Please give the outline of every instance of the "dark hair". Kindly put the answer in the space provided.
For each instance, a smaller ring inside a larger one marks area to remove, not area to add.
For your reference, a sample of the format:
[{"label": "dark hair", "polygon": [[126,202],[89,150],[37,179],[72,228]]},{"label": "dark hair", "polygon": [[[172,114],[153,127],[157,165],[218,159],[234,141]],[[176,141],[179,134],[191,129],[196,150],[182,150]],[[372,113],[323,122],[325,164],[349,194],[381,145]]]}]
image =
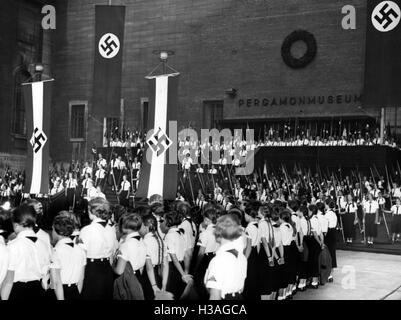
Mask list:
[{"label": "dark hair", "polygon": [[268,204],[263,204],[260,208],[261,211],[264,217],[265,218],[270,219],[272,210],[270,205]]},{"label": "dark hair", "polygon": [[330,201],[328,205],[330,209],[334,209],[335,207],[335,202],[334,201]]},{"label": "dark hair", "polygon": [[[32,207],[34,210],[36,217],[36,224],[39,225],[41,224],[41,222],[43,215],[43,204],[39,201],[36,199],[26,199],[24,202],[24,204],[28,204],[27,205]],[[36,206],[38,205],[42,206],[42,212],[40,212],[36,211],[35,206]]]},{"label": "dark hair", "polygon": [[182,221],[180,214],[179,214],[175,211],[169,211],[171,212],[167,212],[164,216],[164,219],[166,223],[166,226],[169,227],[178,226]]},{"label": "dark hair", "polygon": [[142,217],[143,223],[145,226],[149,227],[149,231],[151,232],[155,232],[159,229],[156,227],[158,227],[156,218],[151,214],[147,215]]},{"label": "dark hair", "polygon": [[58,235],[67,237],[71,236],[75,229],[75,224],[73,220],[69,217],[65,215],[59,215],[54,218],[53,225],[53,227],[55,231]]},{"label": "dark hair", "polygon": [[214,208],[216,212],[217,216],[218,217],[222,216],[226,214],[226,210],[225,209],[222,205],[217,203],[217,204],[214,205]]},{"label": "dark hair", "polygon": [[292,215],[290,211],[286,209],[283,209],[280,214],[280,218],[287,223],[290,224],[293,230],[293,236],[295,236],[297,231],[296,228],[295,222],[293,221],[291,217]]},{"label": "dark hair", "polygon": [[318,211],[321,211],[324,215],[325,211],[325,204],[322,202],[318,202],[316,205]]},{"label": "dark hair", "polygon": [[129,213],[127,214],[122,216],[119,221],[119,229],[121,233],[125,233],[122,231],[126,230],[139,231],[142,225],[143,221],[141,216],[137,213]]},{"label": "dark hair", "polygon": [[176,208],[177,212],[184,218],[191,215],[191,209],[190,205],[186,202],[179,202],[178,204],[177,202]]},{"label": "dark hair", "polygon": [[12,222],[20,225],[23,227],[28,228],[32,228],[35,226],[36,222],[36,215],[35,211],[33,207],[26,204],[23,204],[13,210],[12,215]]},{"label": "dark hair", "polygon": [[273,205],[273,207],[271,211],[271,220],[274,221],[278,221],[278,220],[280,217],[280,213],[282,209],[277,205]]},{"label": "dark hair", "polygon": [[89,212],[103,220],[107,220],[106,221],[110,219],[111,215],[110,205],[108,201],[102,198],[98,197],[89,201],[88,208],[89,206]]},{"label": "dark hair", "polygon": [[206,210],[203,214],[204,218],[208,218],[213,224],[216,224],[218,216],[217,217],[217,213],[215,209],[214,208],[210,208]]},{"label": "dark hair", "polygon": [[312,216],[317,214],[318,209],[316,205],[311,204],[308,208],[309,210],[312,214]]},{"label": "dark hair", "polygon": [[164,208],[163,204],[156,202],[158,203],[153,203],[150,207],[152,213],[154,213],[154,214],[159,216],[163,216],[164,212]]},{"label": "dark hair", "polygon": [[244,215],[242,211],[243,210],[241,210],[237,207],[231,207],[228,212],[228,214],[232,215],[236,215],[237,216],[239,220],[241,225],[242,225],[244,217]]},{"label": "dark hair", "polygon": [[295,212],[299,210],[299,205],[298,201],[294,200],[290,200],[288,203],[289,208],[294,211],[295,211]]},{"label": "dark hair", "polygon": [[222,216],[217,220],[216,225],[214,232],[214,234],[216,238],[217,239],[221,238],[229,240],[234,240],[240,237],[242,232],[240,224],[240,223],[236,215],[228,214]]},{"label": "dark hair", "polygon": [[251,217],[252,218],[256,218],[258,214],[258,211],[255,205],[251,203],[248,203],[245,208],[245,213]]},{"label": "dark hair", "polygon": [[[132,210],[132,212],[138,213],[139,215],[143,217],[153,213],[152,212],[151,207],[147,205],[140,205]],[[157,205],[159,207],[163,207],[158,204]]]},{"label": "dark hair", "polygon": [[64,210],[65,211],[60,211],[57,216],[60,216],[67,217],[73,221],[74,223],[74,227],[75,229],[79,229],[81,225],[79,217],[75,214]]},{"label": "dark hair", "polygon": [[11,219],[11,215],[10,211],[7,211],[0,207],[0,229],[2,229],[5,233],[4,232],[4,236],[5,240],[13,231],[13,228]]},{"label": "dark hair", "polygon": [[307,219],[308,219],[308,216],[309,214],[307,206],[303,205],[301,207],[300,205],[299,211],[302,212],[303,216]]}]

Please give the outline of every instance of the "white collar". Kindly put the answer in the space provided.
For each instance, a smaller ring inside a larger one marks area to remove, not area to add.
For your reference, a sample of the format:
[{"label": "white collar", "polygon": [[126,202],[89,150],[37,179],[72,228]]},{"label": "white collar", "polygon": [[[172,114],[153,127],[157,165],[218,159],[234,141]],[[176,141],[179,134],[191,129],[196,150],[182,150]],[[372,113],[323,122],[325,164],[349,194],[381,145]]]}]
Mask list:
[{"label": "white collar", "polygon": [[74,242],[70,239],[72,238],[66,237],[61,239],[57,242],[56,246],[62,245],[63,244],[72,243]]},{"label": "white collar", "polygon": [[206,230],[211,229],[215,227],[215,224],[209,224],[206,228]]},{"label": "white collar", "polygon": [[140,238],[140,235],[138,231],[133,231],[135,232],[132,232],[126,236],[125,241],[129,240],[129,239],[139,236]]},{"label": "white collar", "polygon": [[102,219],[98,217],[96,217],[92,220],[91,224],[92,223],[107,222],[107,221]]},{"label": "white collar", "polygon": [[17,237],[15,238],[19,238],[32,236],[36,237],[36,236],[35,232],[31,229],[27,230],[24,230],[18,233]]},{"label": "white collar", "polygon": [[238,239],[236,239],[231,241],[230,241],[222,245],[220,245],[220,246],[216,252],[216,254],[226,251],[229,251],[231,249],[235,249],[237,250],[235,241]]}]

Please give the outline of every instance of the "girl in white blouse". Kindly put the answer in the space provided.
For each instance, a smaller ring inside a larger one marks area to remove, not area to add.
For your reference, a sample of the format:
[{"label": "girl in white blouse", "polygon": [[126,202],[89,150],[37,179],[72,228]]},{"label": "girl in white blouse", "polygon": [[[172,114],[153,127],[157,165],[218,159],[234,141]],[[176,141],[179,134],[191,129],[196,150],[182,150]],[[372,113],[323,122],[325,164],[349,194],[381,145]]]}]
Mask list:
[{"label": "girl in white blouse", "polygon": [[319,256],[322,249],[324,245],[324,239],[320,224],[317,216],[318,210],[316,205],[310,205],[308,209],[309,209],[309,215],[307,219],[308,223],[308,228],[307,233],[304,238],[309,250],[308,259],[308,277],[311,278],[311,288],[317,289],[319,284]]}]

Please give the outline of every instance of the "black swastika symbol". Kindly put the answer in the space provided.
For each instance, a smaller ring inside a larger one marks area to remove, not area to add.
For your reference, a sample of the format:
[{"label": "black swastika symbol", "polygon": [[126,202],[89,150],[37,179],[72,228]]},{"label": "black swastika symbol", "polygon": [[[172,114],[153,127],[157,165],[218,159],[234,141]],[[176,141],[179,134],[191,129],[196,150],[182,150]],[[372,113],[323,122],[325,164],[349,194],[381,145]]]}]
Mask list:
[{"label": "black swastika symbol", "polygon": [[[35,128],[34,133],[34,141],[32,146],[34,150],[35,153],[39,152],[39,151],[42,147],[45,142],[46,142],[46,138],[43,134],[42,132],[38,135],[36,135],[38,131],[38,128]],[[43,144],[42,143],[43,141]]]},{"label": "black swastika symbol", "polygon": [[[153,150],[155,152],[157,152],[157,156],[159,156],[164,153],[166,149],[170,146],[171,142],[167,136],[162,132],[161,131],[160,127],[158,131],[156,134],[153,135],[153,136],[148,142],[150,146]],[[167,148],[165,148],[164,143],[165,144]]]},{"label": "black swastika symbol", "polygon": [[391,7],[388,11],[389,4],[387,3],[385,3],[379,11],[381,15],[382,16],[376,15],[374,18],[376,21],[382,25],[383,29],[387,29],[393,22],[394,21],[392,18],[392,17],[396,19],[399,17],[396,11],[392,8]]},{"label": "black swastika symbol", "polygon": [[114,49],[116,49],[118,48],[118,44],[113,40],[110,41],[111,37],[110,34],[103,42],[103,44],[101,44],[101,47],[108,57],[112,52],[113,54]]}]

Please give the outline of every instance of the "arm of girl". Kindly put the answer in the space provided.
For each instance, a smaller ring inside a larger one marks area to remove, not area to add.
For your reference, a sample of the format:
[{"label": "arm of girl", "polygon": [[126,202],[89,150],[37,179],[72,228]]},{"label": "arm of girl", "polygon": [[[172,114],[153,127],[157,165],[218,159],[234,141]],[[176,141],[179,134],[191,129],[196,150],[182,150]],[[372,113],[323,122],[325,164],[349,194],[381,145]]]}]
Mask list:
[{"label": "arm of girl", "polygon": [[252,248],[252,243],[250,238],[247,238],[247,244],[245,249],[244,250],[244,254],[246,257],[248,259],[250,255]]},{"label": "arm of girl", "polygon": [[173,263],[176,269],[177,269],[181,276],[183,281],[186,283],[188,283],[192,277],[191,275],[186,274],[178,260],[176,254],[174,254],[170,253],[170,256]]},{"label": "arm of girl", "polygon": [[51,268],[50,271],[51,280],[53,284],[56,297],[57,297],[57,300],[64,300],[64,296],[63,285],[61,279],[60,269]]},{"label": "arm of girl", "polygon": [[150,282],[152,286],[153,291],[155,292],[161,289],[157,286],[155,277],[153,265],[151,260],[148,256],[148,258],[146,258],[146,271]]},{"label": "arm of girl", "polygon": [[126,261],[120,257],[119,257],[116,263],[115,264],[114,268],[114,272],[119,275],[123,274],[124,271],[126,266],[127,261]]},{"label": "arm of girl", "polygon": [[1,299],[4,300],[8,300],[13,286],[14,278],[14,271],[8,270],[5,278],[2,285],[1,290]]},{"label": "arm of girl", "polygon": [[78,284],[78,290],[80,294],[82,291],[84,279],[85,271],[85,266],[83,266],[81,270],[81,274],[80,281],[79,279],[77,286]]},{"label": "arm of girl", "polygon": [[162,284],[162,291],[166,291],[167,284],[169,271],[169,264],[167,259],[164,259],[163,267]]}]

